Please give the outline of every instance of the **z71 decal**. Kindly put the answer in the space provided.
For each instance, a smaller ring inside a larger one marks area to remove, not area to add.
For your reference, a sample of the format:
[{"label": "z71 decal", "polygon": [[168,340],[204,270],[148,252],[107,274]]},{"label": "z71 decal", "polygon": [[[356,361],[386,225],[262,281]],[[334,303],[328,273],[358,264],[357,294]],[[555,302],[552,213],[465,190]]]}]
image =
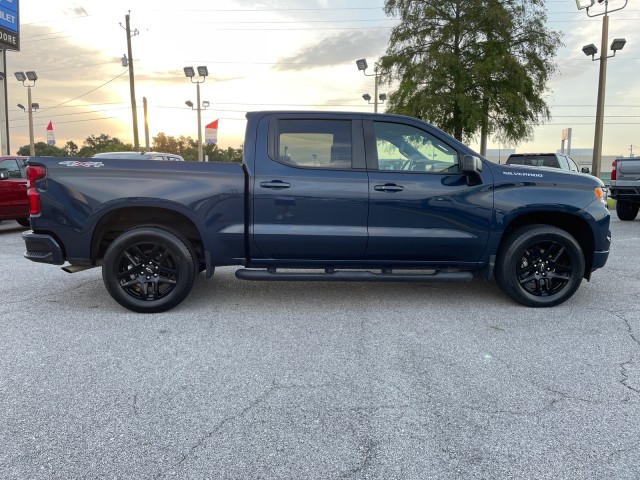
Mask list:
[{"label": "z71 decal", "polygon": [[63,161],[58,164],[63,165],[71,167],[94,167],[98,168],[104,166],[103,162],[91,162],[71,161]]}]

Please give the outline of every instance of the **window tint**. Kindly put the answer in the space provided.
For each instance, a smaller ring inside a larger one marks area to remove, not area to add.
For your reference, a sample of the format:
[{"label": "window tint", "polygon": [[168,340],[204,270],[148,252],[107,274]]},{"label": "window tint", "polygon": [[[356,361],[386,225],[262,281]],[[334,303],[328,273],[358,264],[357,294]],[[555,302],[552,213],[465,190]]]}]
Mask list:
[{"label": "window tint", "polygon": [[21,172],[18,164],[16,160],[12,159],[8,159],[0,161],[0,170],[6,170],[9,174],[10,178],[22,178]]},{"label": "window tint", "polygon": [[351,169],[352,154],[351,121],[333,120],[280,120],[278,132],[278,161],[289,164],[303,167],[337,169]]},{"label": "window tint", "polygon": [[458,156],[456,151],[436,138],[424,131],[407,125],[383,122],[374,122],[374,126],[378,158],[378,170],[384,170],[429,173],[453,173],[458,172]]}]

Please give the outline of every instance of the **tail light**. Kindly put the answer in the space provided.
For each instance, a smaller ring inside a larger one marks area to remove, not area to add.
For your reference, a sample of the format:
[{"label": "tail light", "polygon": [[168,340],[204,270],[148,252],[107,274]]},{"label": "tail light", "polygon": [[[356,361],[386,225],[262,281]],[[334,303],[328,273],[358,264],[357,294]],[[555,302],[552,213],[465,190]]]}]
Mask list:
[{"label": "tail light", "polygon": [[46,167],[41,165],[28,165],[26,170],[27,178],[27,195],[29,203],[30,213],[32,215],[37,215],[41,213],[40,200],[40,195],[36,187],[36,181],[45,178],[46,174]]},{"label": "tail light", "polygon": [[617,178],[617,162],[615,159],[612,163],[612,167],[613,167],[611,174],[611,180],[616,180]]}]

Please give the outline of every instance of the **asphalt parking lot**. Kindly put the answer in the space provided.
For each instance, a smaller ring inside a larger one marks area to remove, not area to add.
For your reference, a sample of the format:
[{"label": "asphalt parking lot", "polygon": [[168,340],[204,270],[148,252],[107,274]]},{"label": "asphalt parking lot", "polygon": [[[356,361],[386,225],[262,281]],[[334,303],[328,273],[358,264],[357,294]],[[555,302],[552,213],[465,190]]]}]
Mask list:
[{"label": "asphalt parking lot", "polygon": [[120,307],[106,294],[98,268],[74,274],[23,259],[22,229],[13,221],[0,222],[0,353],[0,479],[68,479],[73,478],[162,479],[633,479],[640,475],[640,219],[623,223],[612,215],[613,243],[609,262],[565,304],[551,309],[531,309],[514,304],[493,285],[476,279],[471,284],[259,283],[237,281],[233,268],[219,268],[211,281],[200,276],[189,298],[170,313],[137,315]]}]

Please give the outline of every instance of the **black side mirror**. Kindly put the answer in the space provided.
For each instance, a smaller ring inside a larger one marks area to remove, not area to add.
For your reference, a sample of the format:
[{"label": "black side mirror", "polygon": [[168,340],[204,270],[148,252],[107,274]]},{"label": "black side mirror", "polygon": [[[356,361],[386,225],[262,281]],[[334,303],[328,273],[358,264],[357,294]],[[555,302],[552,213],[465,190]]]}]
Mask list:
[{"label": "black side mirror", "polygon": [[581,169],[581,173],[586,173],[586,174],[590,173],[590,168],[588,167],[582,167]]}]

